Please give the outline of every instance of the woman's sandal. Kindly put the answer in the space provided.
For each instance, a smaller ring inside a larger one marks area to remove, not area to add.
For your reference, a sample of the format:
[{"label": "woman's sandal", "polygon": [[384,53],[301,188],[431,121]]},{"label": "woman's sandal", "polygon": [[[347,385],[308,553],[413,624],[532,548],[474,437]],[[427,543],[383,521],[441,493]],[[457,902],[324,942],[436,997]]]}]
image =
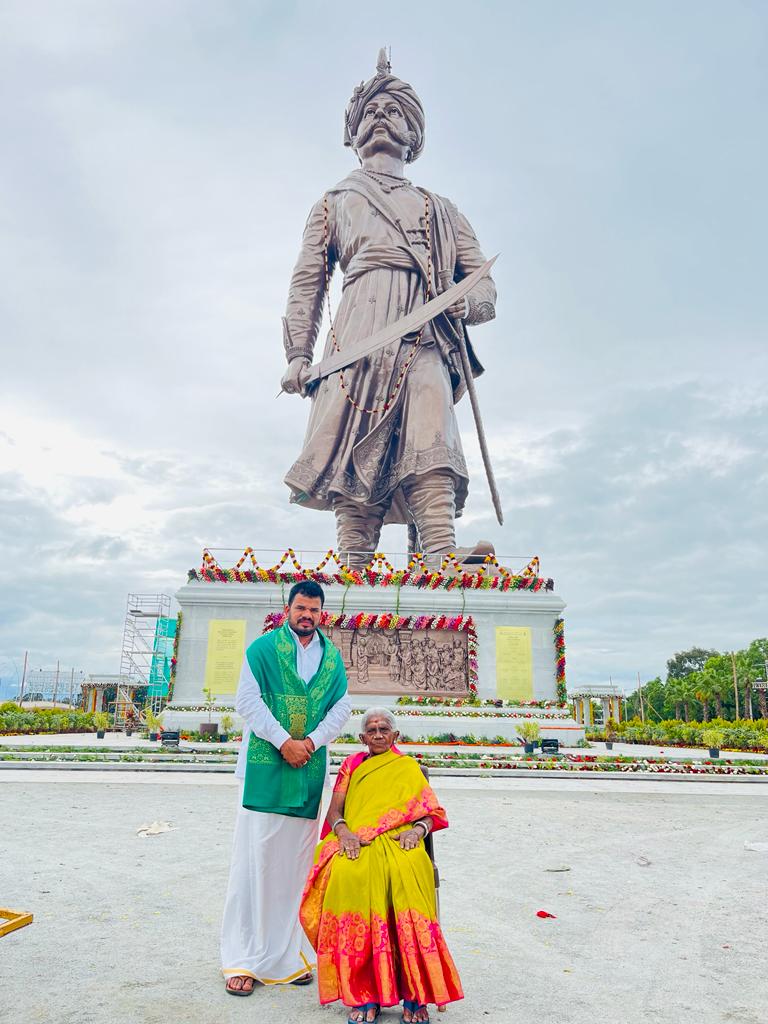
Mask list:
[{"label": "woman's sandal", "polygon": [[[403,999],[403,1011],[407,1010],[411,1013],[413,1024],[429,1024],[429,1017],[428,1012],[426,1017],[421,1021],[415,1021],[413,1015],[422,1009],[426,1009],[426,1005],[414,1000],[409,1000]],[[405,1020],[404,1013],[400,1017],[401,1024],[411,1024],[411,1022]]]},{"label": "woman's sandal", "polygon": [[381,1012],[381,1008],[379,1004],[372,1002],[359,1006],[353,1007],[351,1012],[363,1012],[364,1016],[360,1021],[352,1018],[351,1013],[348,1017],[347,1024],[364,1024],[367,1020],[368,1011],[375,1008],[375,1015],[373,1019],[375,1021],[377,1020]]},{"label": "woman's sandal", "polygon": [[291,981],[290,984],[300,986],[305,986],[311,984],[313,980],[312,972],[307,972],[307,973]]},{"label": "woman's sandal", "polygon": [[[255,988],[256,981],[249,975],[232,975],[227,978],[225,985],[225,991],[229,994],[240,997],[246,997],[252,995]],[[237,989],[231,988],[229,986],[230,981],[236,980],[234,979],[239,978],[244,982],[248,980],[252,982],[251,987],[248,989],[241,988]]]}]

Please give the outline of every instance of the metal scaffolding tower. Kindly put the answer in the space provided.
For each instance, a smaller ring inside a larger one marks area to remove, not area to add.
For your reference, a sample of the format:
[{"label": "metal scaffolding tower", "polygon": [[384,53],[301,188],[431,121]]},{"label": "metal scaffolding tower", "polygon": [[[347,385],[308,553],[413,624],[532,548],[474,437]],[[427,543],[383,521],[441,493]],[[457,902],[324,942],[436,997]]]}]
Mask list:
[{"label": "metal scaffolding tower", "polygon": [[156,714],[160,711],[167,698],[171,655],[176,622],[170,615],[171,598],[164,594],[128,594],[121,660],[120,675],[115,704],[115,725],[117,729],[124,724],[126,713],[132,708],[138,721],[140,709],[135,707],[130,697],[130,689],[139,686],[147,686],[147,702]]}]

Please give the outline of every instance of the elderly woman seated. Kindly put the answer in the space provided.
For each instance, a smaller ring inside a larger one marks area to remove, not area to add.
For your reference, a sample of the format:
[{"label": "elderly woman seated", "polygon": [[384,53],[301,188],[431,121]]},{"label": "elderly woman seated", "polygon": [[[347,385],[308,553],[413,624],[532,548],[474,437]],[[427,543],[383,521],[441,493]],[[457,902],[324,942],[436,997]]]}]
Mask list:
[{"label": "elderly woman seated", "polygon": [[433,868],[423,843],[429,832],[448,827],[445,813],[414,759],[400,753],[394,745],[398,735],[391,712],[375,707],[363,715],[361,741],[367,749],[346,759],[340,769],[320,842],[303,894],[300,916],[305,931],[316,951],[320,1002],[324,1004],[340,999],[351,1009],[348,1024],[375,1021],[382,1007],[403,1003],[402,1022],[428,1022],[427,1004],[443,1005],[463,997],[460,981],[437,919]]}]

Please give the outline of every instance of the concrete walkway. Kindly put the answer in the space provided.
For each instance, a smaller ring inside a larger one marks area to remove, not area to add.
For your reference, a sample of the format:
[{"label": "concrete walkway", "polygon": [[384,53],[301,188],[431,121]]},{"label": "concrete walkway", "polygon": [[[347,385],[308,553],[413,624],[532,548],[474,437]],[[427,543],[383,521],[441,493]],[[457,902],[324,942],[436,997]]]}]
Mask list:
[{"label": "concrete walkway", "polygon": [[[768,841],[768,792],[765,787],[721,784],[650,782],[639,788],[628,780],[587,779],[577,789],[566,781],[540,780],[440,779],[435,783],[453,826],[436,838],[444,929],[464,982],[466,999],[432,1020],[453,1024],[499,1020],[590,1024],[597,1019],[636,1024],[760,1024],[765,1020],[764,955],[768,936],[763,902],[768,855],[744,849],[745,840]],[[217,970],[218,932],[238,789],[232,776],[137,776],[133,773],[8,772],[0,776],[0,904],[35,912],[34,924],[0,939],[2,966],[1,1024],[166,1024],[170,1021],[204,1024],[344,1022],[340,1005],[319,1008],[315,989],[270,988],[238,1001],[226,995]],[[135,836],[139,825],[155,820],[172,821],[176,830],[147,840]],[[381,1024],[394,1024],[400,1016],[390,1009]],[[554,921],[537,918],[540,908],[556,915]]]}]

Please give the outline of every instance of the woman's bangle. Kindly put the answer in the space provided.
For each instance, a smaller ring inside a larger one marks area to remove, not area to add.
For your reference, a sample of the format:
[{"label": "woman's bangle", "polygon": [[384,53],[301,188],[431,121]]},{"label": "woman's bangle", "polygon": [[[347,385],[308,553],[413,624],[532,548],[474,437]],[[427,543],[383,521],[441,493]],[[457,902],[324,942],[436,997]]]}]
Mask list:
[{"label": "woman's bangle", "polygon": [[331,831],[335,833],[336,826],[340,823],[346,823],[346,819],[342,817],[338,817],[331,826]]},{"label": "woman's bangle", "polygon": [[414,823],[412,827],[415,828],[420,825],[424,832],[424,838],[426,838],[429,833],[429,829],[426,824],[423,820],[419,820]]}]

